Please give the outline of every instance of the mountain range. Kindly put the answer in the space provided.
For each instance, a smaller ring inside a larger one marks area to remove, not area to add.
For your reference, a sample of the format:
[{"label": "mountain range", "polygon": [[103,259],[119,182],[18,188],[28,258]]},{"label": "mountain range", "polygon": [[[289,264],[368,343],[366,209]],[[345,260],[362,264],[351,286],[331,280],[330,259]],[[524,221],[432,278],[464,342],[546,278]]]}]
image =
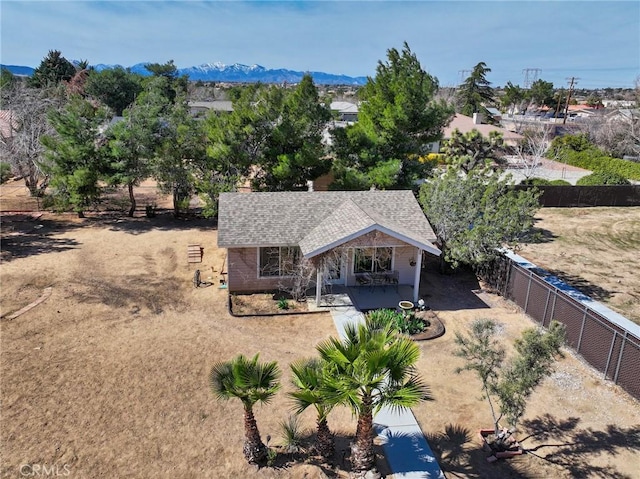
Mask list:
[{"label": "mountain range", "polygon": [[[237,63],[228,65],[217,62],[194,66],[177,70],[178,75],[187,75],[191,81],[237,82],[252,83],[260,82],[265,83],[298,83],[305,73],[309,73],[313,77],[314,83],[325,85],[365,85],[367,77],[353,77],[322,72],[305,72],[282,69],[268,69],[259,65],[253,65],[249,66]],[[28,66],[0,65],[17,75],[25,75],[29,76],[33,74],[34,69]],[[151,74],[145,68],[146,63],[139,63],[127,68],[134,72],[146,76]],[[99,71],[119,67],[122,65],[111,65],[99,64],[92,67]]]}]

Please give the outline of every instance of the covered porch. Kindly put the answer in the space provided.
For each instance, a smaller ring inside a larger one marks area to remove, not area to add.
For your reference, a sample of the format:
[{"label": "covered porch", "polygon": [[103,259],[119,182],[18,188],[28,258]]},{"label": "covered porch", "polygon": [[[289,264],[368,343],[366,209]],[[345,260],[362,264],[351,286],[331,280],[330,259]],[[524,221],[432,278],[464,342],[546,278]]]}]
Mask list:
[{"label": "covered porch", "polygon": [[321,295],[320,302],[316,301],[309,303],[309,310],[317,310],[342,307],[347,308],[352,307],[361,312],[377,309],[398,309],[399,301],[413,301],[414,295],[414,288],[409,285],[399,285],[395,286],[335,286],[329,291]]}]

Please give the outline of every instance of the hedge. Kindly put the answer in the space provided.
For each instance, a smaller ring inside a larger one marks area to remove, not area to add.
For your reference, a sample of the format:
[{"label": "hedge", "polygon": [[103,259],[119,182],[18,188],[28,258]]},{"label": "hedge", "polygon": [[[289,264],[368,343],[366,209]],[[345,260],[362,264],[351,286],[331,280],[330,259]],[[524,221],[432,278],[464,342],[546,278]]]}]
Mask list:
[{"label": "hedge", "polygon": [[636,180],[640,180],[640,163],[610,157],[595,148],[591,148],[580,152],[574,151],[561,151],[560,156],[567,164],[593,171],[605,171],[615,173],[628,179]]},{"label": "hedge", "polygon": [[632,180],[640,180],[640,163],[611,157],[607,155],[596,147],[589,143],[585,135],[565,135],[565,136],[554,139],[551,146],[550,151],[553,155],[558,157],[562,161],[570,165],[594,171],[610,172]]}]

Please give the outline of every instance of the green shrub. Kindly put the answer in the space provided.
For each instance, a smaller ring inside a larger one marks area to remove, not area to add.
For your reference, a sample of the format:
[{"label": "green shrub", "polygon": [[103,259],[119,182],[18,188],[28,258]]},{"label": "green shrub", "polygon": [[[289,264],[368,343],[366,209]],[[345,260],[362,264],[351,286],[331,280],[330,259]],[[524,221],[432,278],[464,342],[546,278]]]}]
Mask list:
[{"label": "green shrub", "polygon": [[552,143],[550,150],[550,157],[554,157],[565,163],[592,171],[602,171],[611,172],[621,176],[627,179],[640,180],[640,163],[611,157],[607,155],[588,141],[586,135],[582,134],[580,135],[567,135],[555,138]]},{"label": "green shrub", "polygon": [[280,421],[281,433],[281,437],[285,450],[289,453],[294,453],[299,452],[302,447],[302,437],[298,416],[294,415],[290,415],[287,420]]},{"label": "green shrub", "polygon": [[627,185],[631,183],[624,177],[614,172],[608,171],[597,171],[593,173],[578,180],[576,184],[579,186],[588,186],[611,185]]},{"label": "green shrub", "polygon": [[286,298],[280,298],[277,304],[279,309],[284,310],[288,310],[289,308],[289,304]]},{"label": "green shrub", "polygon": [[541,178],[534,177],[532,178],[528,178],[523,180],[520,184],[523,185],[546,186],[551,185],[551,181],[550,180]]},{"label": "green shrub", "polygon": [[416,317],[412,312],[408,313],[400,312],[389,309],[379,309],[368,312],[367,316],[384,324],[390,324],[393,328],[402,333],[411,335],[423,332],[427,325],[422,319]]},{"label": "green shrub", "polygon": [[543,186],[571,186],[571,183],[565,180],[560,179],[550,180],[542,178],[532,177],[534,178],[529,178],[521,181],[520,185]]},{"label": "green shrub", "polygon": [[586,134],[579,134],[575,135],[569,135],[559,136],[553,139],[550,147],[550,151],[556,154],[565,151],[569,151],[580,152],[594,147],[593,143],[590,142]]},{"label": "green shrub", "polygon": [[12,172],[11,165],[8,163],[4,162],[0,162],[0,183],[3,183],[9,180],[12,176]]}]

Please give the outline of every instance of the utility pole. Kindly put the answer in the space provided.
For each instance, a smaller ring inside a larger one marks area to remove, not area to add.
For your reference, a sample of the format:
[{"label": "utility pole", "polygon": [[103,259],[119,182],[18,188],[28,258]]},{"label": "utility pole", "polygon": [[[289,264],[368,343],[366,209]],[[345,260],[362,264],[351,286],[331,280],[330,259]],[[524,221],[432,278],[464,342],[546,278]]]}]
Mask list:
[{"label": "utility pole", "polygon": [[539,68],[527,68],[522,70],[524,77],[524,88],[529,89],[534,82],[538,79],[539,75],[542,70]]},{"label": "utility pole", "polygon": [[579,79],[580,78],[571,77],[566,79],[570,82],[565,108],[564,111],[563,125],[566,124],[566,123],[568,112],[569,105],[572,93],[575,85]]}]

